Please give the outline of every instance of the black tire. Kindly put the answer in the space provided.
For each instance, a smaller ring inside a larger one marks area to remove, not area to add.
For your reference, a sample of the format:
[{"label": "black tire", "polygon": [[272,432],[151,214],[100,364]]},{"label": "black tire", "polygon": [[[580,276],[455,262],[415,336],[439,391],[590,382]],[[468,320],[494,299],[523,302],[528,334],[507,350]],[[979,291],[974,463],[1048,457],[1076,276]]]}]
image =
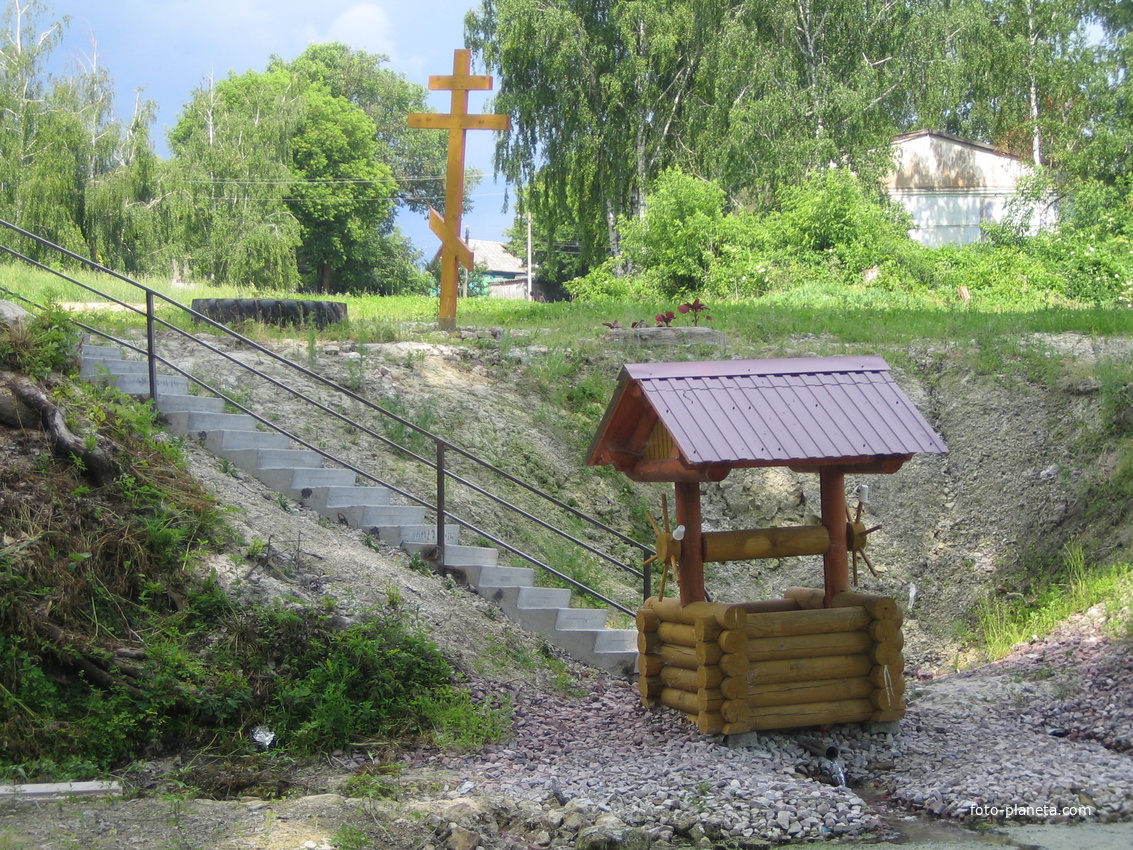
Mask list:
[{"label": "black tire", "polygon": [[347,306],[345,302],[280,299],[193,299],[191,309],[219,323],[229,325],[251,320],[270,324],[293,325],[312,324],[321,329],[327,326],[347,319]]}]

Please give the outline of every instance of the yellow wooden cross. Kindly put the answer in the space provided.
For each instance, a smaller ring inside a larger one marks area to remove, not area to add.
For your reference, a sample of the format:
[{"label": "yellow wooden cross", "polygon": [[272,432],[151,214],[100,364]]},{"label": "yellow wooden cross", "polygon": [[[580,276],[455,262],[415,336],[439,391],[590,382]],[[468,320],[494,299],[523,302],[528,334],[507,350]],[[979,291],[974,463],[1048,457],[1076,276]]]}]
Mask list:
[{"label": "yellow wooden cross", "polygon": [[464,190],[465,132],[470,129],[508,130],[511,121],[507,115],[468,114],[468,91],[473,90],[489,90],[493,87],[491,75],[470,75],[471,63],[469,49],[454,50],[453,75],[430,75],[429,90],[452,90],[450,114],[416,113],[408,114],[408,127],[413,128],[448,129],[449,136],[444,217],[430,208],[430,228],[442,241],[439,327],[445,330],[455,330],[458,281],[458,263],[472,272],[474,257],[468,246],[460,237]]}]

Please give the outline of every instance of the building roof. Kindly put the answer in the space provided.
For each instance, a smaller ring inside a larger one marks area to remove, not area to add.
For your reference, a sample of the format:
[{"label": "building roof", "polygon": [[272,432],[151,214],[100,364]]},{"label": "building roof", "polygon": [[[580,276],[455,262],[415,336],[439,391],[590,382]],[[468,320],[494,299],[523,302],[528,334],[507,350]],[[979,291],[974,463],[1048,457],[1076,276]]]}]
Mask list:
[{"label": "building roof", "polygon": [[874,356],[643,364],[627,364],[587,458],[590,465],[611,464],[639,480],[677,480],[664,475],[681,470],[709,472],[707,477],[717,481],[735,467],[786,466],[803,469],[835,464],[862,471],[892,472],[916,453],[946,453],[946,445],[893,380],[884,359]]},{"label": "building roof", "polygon": [[915,139],[936,138],[958,145],[1017,160],[1021,158],[1016,155],[990,144],[946,133],[929,130],[920,130],[895,136],[891,141],[891,145],[900,145]]},{"label": "building roof", "polygon": [[493,241],[469,239],[468,246],[474,255],[475,264],[485,266],[489,272],[519,275],[526,274],[526,268],[524,262],[519,258],[507,251],[505,243]]}]

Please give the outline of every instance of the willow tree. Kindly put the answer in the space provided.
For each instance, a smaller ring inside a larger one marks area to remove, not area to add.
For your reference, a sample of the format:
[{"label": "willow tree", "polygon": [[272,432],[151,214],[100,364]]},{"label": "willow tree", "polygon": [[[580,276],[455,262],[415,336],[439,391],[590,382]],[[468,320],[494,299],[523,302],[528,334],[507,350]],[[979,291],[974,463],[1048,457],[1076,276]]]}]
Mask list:
[{"label": "willow tree", "polygon": [[927,62],[930,49],[924,28],[926,2],[896,3],[873,0],[800,0],[787,4],[770,0],[733,1],[710,39],[697,81],[699,120],[690,123],[686,143],[699,172],[719,182],[732,198],[753,206],[774,202],[780,187],[794,185],[814,169],[844,164],[863,174],[875,174],[888,163],[888,141],[909,120],[908,80],[916,77]]},{"label": "willow tree", "polygon": [[172,157],[169,174],[171,217],[176,223],[176,241],[184,251],[182,258],[194,276],[216,282],[267,287],[293,288],[299,283],[295,252],[300,242],[299,225],[286,202],[292,181],[290,144],[302,119],[301,89],[291,75],[281,71],[268,74],[250,72],[215,83],[211,80],[197,89],[169,136]]},{"label": "willow tree", "polygon": [[702,41],[687,34],[704,31],[699,15],[716,13],[710,4],[676,0],[487,0],[466,18],[466,40],[488,69],[501,77],[493,110],[512,115],[512,127],[497,147],[496,167],[523,190],[526,205],[551,233],[563,222],[573,226],[585,261],[598,260],[619,248],[618,217],[640,215],[650,182],[672,161],[691,92]]},{"label": "willow tree", "polygon": [[[7,219],[79,253],[84,250],[85,193],[89,183],[117,167],[117,151],[121,129],[113,114],[113,88],[107,71],[96,64],[71,76],[52,77],[49,71],[53,52],[66,31],[67,19],[45,23],[47,7],[38,0],[15,0],[4,9],[4,28],[0,33],[0,210]],[[40,256],[42,250],[32,244],[26,248],[34,256]]]}]

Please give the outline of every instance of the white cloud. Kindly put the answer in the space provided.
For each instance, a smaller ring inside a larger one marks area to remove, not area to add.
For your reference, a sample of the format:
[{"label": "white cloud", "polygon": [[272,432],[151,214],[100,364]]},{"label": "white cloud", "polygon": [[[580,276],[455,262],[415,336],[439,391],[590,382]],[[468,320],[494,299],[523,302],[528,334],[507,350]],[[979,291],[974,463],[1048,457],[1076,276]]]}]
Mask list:
[{"label": "white cloud", "polygon": [[386,54],[392,60],[396,59],[396,49],[392,34],[392,25],[388,14],[380,7],[371,3],[362,3],[352,7],[337,17],[328,27],[325,40],[341,42],[355,48],[372,53]]}]

